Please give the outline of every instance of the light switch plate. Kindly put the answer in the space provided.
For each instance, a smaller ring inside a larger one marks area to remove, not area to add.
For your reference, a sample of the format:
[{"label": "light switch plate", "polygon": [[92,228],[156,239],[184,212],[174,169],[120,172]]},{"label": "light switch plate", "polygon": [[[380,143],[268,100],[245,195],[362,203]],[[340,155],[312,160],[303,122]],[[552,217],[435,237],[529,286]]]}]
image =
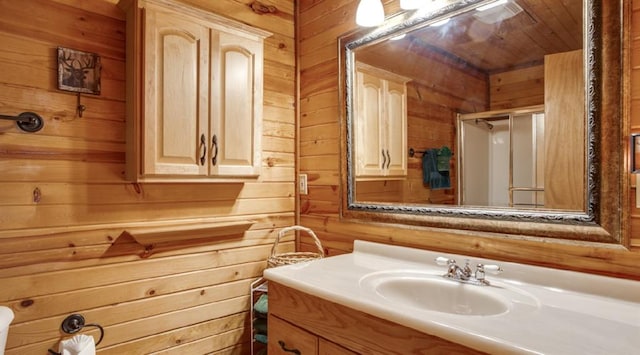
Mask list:
[{"label": "light switch plate", "polygon": [[308,194],[307,175],[308,174],[299,174],[299,193],[302,195],[306,195]]}]

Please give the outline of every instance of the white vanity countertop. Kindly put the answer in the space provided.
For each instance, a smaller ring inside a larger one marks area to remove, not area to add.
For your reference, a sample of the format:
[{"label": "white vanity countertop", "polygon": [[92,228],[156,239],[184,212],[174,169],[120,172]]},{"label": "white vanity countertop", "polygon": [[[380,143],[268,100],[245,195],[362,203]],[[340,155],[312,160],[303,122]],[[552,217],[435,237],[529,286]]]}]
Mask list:
[{"label": "white vanity countertop", "polygon": [[[628,280],[548,268],[476,258],[355,240],[353,253],[336,256],[314,261],[268,269],[264,273],[264,278],[336,303],[472,348],[489,353],[559,354],[596,354],[619,355],[640,353],[640,281]],[[467,258],[476,263],[499,264],[504,271],[498,275],[486,274],[492,286],[471,286],[476,287],[513,287],[531,296],[539,303],[535,306],[517,305],[504,314],[483,316],[452,314],[400,305],[372,294],[361,285],[364,276],[374,273],[395,270],[413,270],[440,275],[445,273],[446,267],[436,266],[434,259],[440,256],[456,259],[460,265]]]}]

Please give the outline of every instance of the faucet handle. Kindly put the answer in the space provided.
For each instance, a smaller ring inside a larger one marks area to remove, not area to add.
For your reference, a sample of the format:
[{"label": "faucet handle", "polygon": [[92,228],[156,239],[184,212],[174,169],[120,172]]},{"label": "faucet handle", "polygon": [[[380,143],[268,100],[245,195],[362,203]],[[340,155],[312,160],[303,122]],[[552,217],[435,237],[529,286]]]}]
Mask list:
[{"label": "faucet handle", "polygon": [[493,274],[498,274],[504,271],[499,265],[495,265],[493,264],[487,265],[479,264],[478,266],[479,268],[482,267],[483,271],[486,272]]},{"label": "faucet handle", "polygon": [[437,257],[435,260],[436,264],[440,266],[446,266],[451,264],[455,264],[457,262],[453,259],[451,259],[444,257]]}]

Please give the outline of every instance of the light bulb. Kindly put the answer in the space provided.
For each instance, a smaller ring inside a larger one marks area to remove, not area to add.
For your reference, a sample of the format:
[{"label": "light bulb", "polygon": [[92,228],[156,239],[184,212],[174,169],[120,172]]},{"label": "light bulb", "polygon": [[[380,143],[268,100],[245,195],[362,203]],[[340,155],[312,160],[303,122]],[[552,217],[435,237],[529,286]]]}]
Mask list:
[{"label": "light bulb", "polygon": [[400,0],[400,7],[405,10],[414,10],[419,8],[423,6],[427,0]]},{"label": "light bulb", "polygon": [[381,0],[360,0],[357,10],[356,15],[356,23],[361,26],[368,27],[372,27],[380,25],[384,22],[384,9]]}]

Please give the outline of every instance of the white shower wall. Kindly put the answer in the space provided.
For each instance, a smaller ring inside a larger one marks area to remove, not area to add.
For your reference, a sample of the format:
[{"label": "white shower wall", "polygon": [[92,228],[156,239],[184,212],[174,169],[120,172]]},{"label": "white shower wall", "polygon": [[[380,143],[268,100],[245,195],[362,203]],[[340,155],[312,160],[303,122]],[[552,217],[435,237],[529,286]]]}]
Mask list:
[{"label": "white shower wall", "polygon": [[509,125],[508,120],[502,120],[500,121],[492,121],[493,129],[488,131],[489,141],[489,175],[488,206],[509,206]]},{"label": "white shower wall", "polygon": [[[514,188],[543,188],[543,150],[544,146],[543,137],[543,114],[535,114],[527,113],[514,116],[511,128],[507,116],[501,119],[487,121],[492,127],[481,121],[474,119],[462,119],[460,129],[462,135],[460,145],[462,155],[459,162],[460,168],[459,172],[461,193],[461,204],[466,205],[493,206],[507,207],[511,205],[509,195],[510,183],[509,168],[512,160],[512,182]],[[514,191],[512,196],[513,204],[517,206],[530,207],[543,204],[543,192],[529,191]],[[513,145],[510,147],[510,140],[513,136]],[[510,148],[513,155],[510,157]]]}]

